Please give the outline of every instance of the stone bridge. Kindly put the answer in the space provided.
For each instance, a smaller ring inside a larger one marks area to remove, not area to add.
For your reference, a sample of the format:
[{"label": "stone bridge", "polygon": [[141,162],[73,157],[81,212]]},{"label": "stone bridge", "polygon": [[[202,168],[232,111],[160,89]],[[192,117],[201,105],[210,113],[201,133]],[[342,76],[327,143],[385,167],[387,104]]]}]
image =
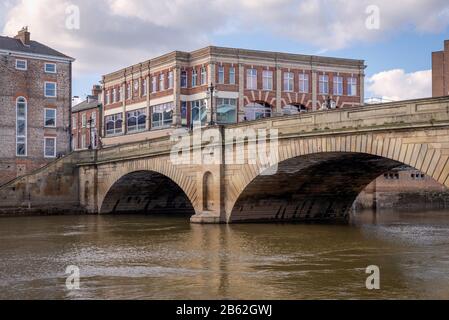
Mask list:
[{"label": "stone bridge", "polygon": [[[330,111],[315,112],[285,117],[276,117],[221,127],[209,127],[186,133],[178,128],[172,136],[110,147],[95,151],[77,152],[32,175],[18,179],[0,189],[0,197],[9,207],[18,206],[24,209],[43,206],[38,185],[46,182],[47,176],[56,176],[64,168],[65,175],[61,175],[59,184],[71,201],[54,199],[54,203],[70,202],[71,206],[90,213],[186,213],[192,216],[191,221],[199,223],[224,223],[258,221],[348,221],[352,205],[359,193],[373,180],[387,171],[405,164],[423,172],[443,185],[449,186],[449,97],[405,101]],[[42,195],[47,204],[53,196]],[[55,205],[54,210],[63,210],[62,205]],[[35,191],[29,192],[30,184],[35,186]],[[182,148],[180,141],[190,141]],[[64,187],[69,182],[71,188]]]}]

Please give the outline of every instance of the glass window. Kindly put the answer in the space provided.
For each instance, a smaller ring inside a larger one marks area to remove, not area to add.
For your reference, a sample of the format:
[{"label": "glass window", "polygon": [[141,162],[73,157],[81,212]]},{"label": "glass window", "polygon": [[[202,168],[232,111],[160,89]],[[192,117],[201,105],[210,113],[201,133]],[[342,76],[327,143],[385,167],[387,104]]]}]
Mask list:
[{"label": "glass window", "polygon": [[291,92],[294,90],[294,74],[291,72],[285,72],[284,75],[284,91]]},{"label": "glass window", "polygon": [[165,103],[167,104],[163,104],[152,107],[153,112],[152,115],[152,128],[161,128],[171,126],[173,122],[173,116],[174,108],[173,103]]},{"label": "glass window", "polygon": [[348,96],[356,96],[357,94],[357,79],[354,77],[352,77],[348,79]]},{"label": "glass window", "polygon": [[251,121],[269,117],[271,117],[271,106],[267,104],[251,103],[252,104],[248,104],[245,108],[245,118],[247,121]]},{"label": "glass window", "polygon": [[25,98],[19,97],[16,102],[16,156],[26,156],[27,152],[27,102]]},{"label": "glass window", "polygon": [[307,93],[309,90],[309,75],[304,73],[300,73],[302,74],[299,74],[299,92],[303,93]]},{"label": "glass window", "polygon": [[107,91],[106,92],[106,98],[105,98],[106,100],[105,104],[110,104],[111,99],[110,101],[110,95],[111,95],[109,90]]},{"label": "glass window", "polygon": [[320,75],[319,78],[319,93],[322,94],[328,94],[329,92],[329,80],[328,75]]},{"label": "glass window", "polygon": [[164,74],[160,74],[159,77],[159,90],[161,91],[165,90],[165,76]]},{"label": "glass window", "polygon": [[27,70],[27,60],[23,60],[17,59],[15,64],[16,69],[19,70]]},{"label": "glass window", "polygon": [[201,85],[206,85],[207,83],[207,74],[206,67],[202,67],[201,70]]},{"label": "glass window", "polygon": [[47,158],[55,158],[56,156],[56,137],[45,137],[44,140],[44,147],[45,151],[44,152],[44,156]]},{"label": "glass window", "polygon": [[142,96],[146,96],[147,94],[147,79],[146,79],[142,81]]},{"label": "glass window", "polygon": [[192,74],[192,87],[196,87],[197,85],[197,77],[198,79],[197,70],[195,69],[193,69]]},{"label": "glass window", "polygon": [[44,123],[45,127],[56,127],[56,109],[44,109],[45,116],[44,117]]},{"label": "glass window", "polygon": [[114,88],[112,92],[112,103],[115,103],[117,100],[117,90]]},{"label": "glass window", "polygon": [[126,99],[131,99],[132,95],[131,97],[131,83],[128,83],[126,87]]},{"label": "glass window", "polygon": [[128,131],[129,133],[134,132],[142,131],[146,129],[146,121],[147,117],[145,108],[141,109],[128,112],[127,113],[127,125]]},{"label": "glass window", "polygon": [[333,91],[334,95],[343,95],[343,77],[339,76],[335,76],[333,80]]},{"label": "glass window", "polygon": [[186,127],[188,122],[187,121],[187,103],[186,101],[182,101],[181,104],[181,125],[185,127]]},{"label": "glass window", "polygon": [[257,70],[255,69],[248,69],[247,72],[247,89],[252,90],[257,90]]},{"label": "glass window", "polygon": [[52,63],[45,63],[45,73],[56,73],[56,64]]},{"label": "glass window", "polygon": [[187,88],[187,72],[185,71],[181,71],[181,88]]},{"label": "glass window", "polygon": [[220,84],[224,84],[225,80],[224,81],[225,77],[225,70],[223,66],[219,66],[218,71],[218,83]]},{"label": "glass window", "polygon": [[83,114],[82,115],[82,128],[85,128],[87,125],[87,117],[85,113]]},{"label": "glass window", "polygon": [[86,149],[87,147],[86,140],[86,136],[87,135],[83,134],[81,136],[81,149]]},{"label": "glass window", "polygon": [[152,78],[152,91],[153,93],[157,92],[157,79],[154,75]]},{"label": "glass window", "polygon": [[236,123],[237,121],[237,100],[235,99],[230,99],[218,98],[217,101],[217,122],[220,124],[229,124]]},{"label": "glass window", "polygon": [[72,117],[72,129],[76,129],[77,127],[77,114],[73,114]]},{"label": "glass window", "polygon": [[134,92],[137,96],[139,89],[139,80],[134,80]]},{"label": "glass window", "polygon": [[264,70],[263,73],[263,90],[272,90],[273,88],[273,73],[272,71]]},{"label": "glass window", "polygon": [[45,97],[50,97],[55,98],[57,96],[56,89],[56,83],[52,82],[45,82]]},{"label": "glass window", "polygon": [[168,75],[168,89],[172,89],[174,85],[174,76],[173,71],[170,71]]},{"label": "glass window", "polygon": [[236,83],[235,78],[235,69],[234,67],[230,67],[229,72],[229,84],[234,84]]},{"label": "glass window", "polygon": [[105,117],[106,133],[106,135],[114,135],[122,133],[122,123],[123,125],[122,112],[118,114],[111,115]]},{"label": "glass window", "polygon": [[205,100],[197,100],[192,102],[191,109],[191,122],[192,126],[204,126],[207,122],[207,115],[206,104]]}]

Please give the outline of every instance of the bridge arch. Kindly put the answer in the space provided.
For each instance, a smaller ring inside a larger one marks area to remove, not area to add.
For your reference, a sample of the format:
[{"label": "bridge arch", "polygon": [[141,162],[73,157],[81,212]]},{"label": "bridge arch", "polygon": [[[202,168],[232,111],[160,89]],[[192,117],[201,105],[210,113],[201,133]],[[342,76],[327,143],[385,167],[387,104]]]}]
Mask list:
[{"label": "bridge arch", "polygon": [[138,213],[158,213],[171,212],[187,213],[193,215],[201,210],[198,203],[195,184],[192,177],[186,175],[183,171],[176,167],[161,159],[147,159],[145,160],[134,160],[121,163],[109,164],[98,168],[98,210],[100,214],[133,212]]},{"label": "bridge arch", "polygon": [[230,193],[227,200],[226,214],[228,222],[251,220],[286,220],[290,219],[305,220],[347,220],[350,208],[360,192],[377,177],[392,169],[405,164],[424,173],[449,188],[449,157],[438,147],[442,144],[428,143],[428,137],[417,138],[405,133],[378,134],[374,133],[359,133],[344,136],[308,137],[301,137],[282,139],[279,143],[278,169],[275,175],[263,175],[260,165],[251,165],[247,164],[242,167],[242,174],[237,177],[230,177],[230,188],[235,191]]}]

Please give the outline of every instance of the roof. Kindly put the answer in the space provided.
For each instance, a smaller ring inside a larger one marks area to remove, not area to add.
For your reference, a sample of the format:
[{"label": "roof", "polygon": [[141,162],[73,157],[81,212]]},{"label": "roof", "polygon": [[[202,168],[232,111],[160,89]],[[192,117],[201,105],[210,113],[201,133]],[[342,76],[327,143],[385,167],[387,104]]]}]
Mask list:
[{"label": "roof", "polygon": [[83,111],[91,109],[98,108],[101,104],[99,101],[92,98],[90,98],[72,107],[72,113],[77,112]]},{"label": "roof", "polygon": [[176,60],[181,60],[188,61],[206,57],[222,57],[224,56],[232,58],[261,59],[268,61],[287,62],[298,62],[319,65],[336,65],[362,69],[366,69],[365,60],[353,59],[300,54],[292,53],[285,53],[273,51],[266,51],[213,46],[208,46],[191,52],[179,51],[174,51],[121,69],[104,75],[103,81],[110,81],[113,79],[120,78],[125,74],[131,74],[138,70],[142,70],[172,62]]},{"label": "roof", "polygon": [[66,59],[73,61],[76,59],[70,57],[55,50],[47,46],[36,41],[30,41],[30,45],[25,45],[18,39],[12,38],[10,37],[0,36],[0,50],[5,50],[9,51],[20,52],[28,54],[32,54],[50,56]]}]

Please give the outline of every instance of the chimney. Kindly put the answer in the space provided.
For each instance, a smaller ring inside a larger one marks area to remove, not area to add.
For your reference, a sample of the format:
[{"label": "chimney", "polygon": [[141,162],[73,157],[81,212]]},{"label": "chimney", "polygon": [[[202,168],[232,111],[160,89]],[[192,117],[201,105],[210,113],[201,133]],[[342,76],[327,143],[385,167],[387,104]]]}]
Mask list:
[{"label": "chimney", "polygon": [[92,89],[92,96],[96,97],[98,99],[102,92],[102,89],[100,85],[94,85]]},{"label": "chimney", "polygon": [[23,44],[29,46],[30,44],[30,32],[28,31],[28,27],[23,27],[14,38],[20,40]]}]

